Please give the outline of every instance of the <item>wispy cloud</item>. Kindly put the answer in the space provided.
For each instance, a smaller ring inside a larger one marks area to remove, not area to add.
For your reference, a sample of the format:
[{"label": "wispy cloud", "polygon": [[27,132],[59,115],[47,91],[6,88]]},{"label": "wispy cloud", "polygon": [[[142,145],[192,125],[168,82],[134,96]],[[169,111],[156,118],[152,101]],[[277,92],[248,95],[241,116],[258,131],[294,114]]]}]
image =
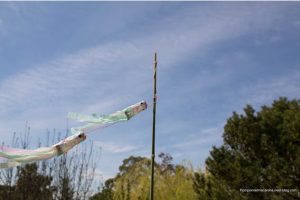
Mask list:
[{"label": "wispy cloud", "polygon": [[292,70],[292,71],[286,74],[266,79],[262,79],[256,83],[250,86],[246,87],[244,87],[241,91],[241,95],[245,97],[245,103],[247,103],[257,105],[269,104],[275,99],[273,98],[277,98],[281,96],[286,96],[292,98],[299,98],[300,90],[300,71],[298,70]]},{"label": "wispy cloud", "polygon": [[112,153],[125,153],[136,150],[139,148],[136,146],[123,144],[119,144],[106,142],[104,143],[105,142],[96,141],[95,144],[96,145],[100,147],[105,151]]},{"label": "wispy cloud", "polygon": [[215,43],[224,40],[232,38],[250,31],[249,23],[254,22],[256,27],[269,26],[273,23],[274,16],[269,15],[261,20],[260,11],[255,18],[243,12],[236,11],[228,12],[222,19],[215,17],[208,18],[205,24],[199,24],[192,28],[182,31],[181,27],[172,27],[166,31],[159,31],[149,36],[128,42],[114,42],[106,45],[102,45],[83,50],[73,54],[65,56],[41,65],[37,65],[31,69],[1,81],[0,86],[0,110],[3,113],[20,105],[25,105],[29,108],[38,105],[44,105],[49,103],[49,99],[60,101],[68,97],[83,98],[78,100],[89,98],[89,91],[97,91],[103,96],[110,91],[119,91],[126,85],[132,87],[139,92],[144,88],[144,84],[136,84],[145,78],[145,73],[149,67],[153,50],[157,48],[164,59],[162,61],[162,67],[170,66],[179,59],[184,59],[196,48],[208,48]]},{"label": "wispy cloud", "polygon": [[[43,63],[37,63],[27,68],[0,80],[0,135],[5,136],[14,129],[23,130],[24,123],[27,119],[35,132],[56,126],[60,130],[65,128],[67,111],[73,111],[87,113],[100,112],[109,113],[142,99],[151,99],[152,83],[152,58],[154,51],[158,51],[159,59],[159,92],[159,106],[161,110],[157,113],[160,120],[157,126],[160,131],[161,150],[173,150],[176,155],[182,155],[186,152],[194,152],[199,149],[207,154],[210,146],[221,141],[222,128],[202,129],[202,121],[209,120],[219,113],[204,113],[205,108],[211,105],[204,92],[217,93],[222,91],[221,86],[233,76],[238,77],[236,68],[229,67],[233,60],[240,64],[256,65],[251,56],[241,50],[230,56],[224,52],[222,59],[217,59],[209,54],[225,43],[231,43],[240,38],[244,38],[268,30],[278,24],[278,20],[284,14],[285,6],[262,6],[263,4],[239,4],[194,4],[181,10],[172,11],[156,20],[150,18],[146,20],[150,25],[136,35],[132,20],[121,27],[128,27],[127,34],[120,38],[97,43],[91,46],[85,47],[78,51],[70,51]],[[298,84],[299,76],[295,74],[290,79],[290,73],[284,78],[270,81],[263,80],[257,85],[245,87],[245,94],[240,90],[233,91],[243,97],[239,102],[244,105],[244,100],[263,102],[284,90],[287,94],[298,93]],[[107,153],[107,158],[111,154],[118,154],[122,155],[133,152],[147,152],[138,145],[124,144],[117,141],[115,143],[97,142]],[[209,62],[219,68],[210,69],[210,65],[201,68],[197,62],[192,70],[187,61],[196,57],[210,57]],[[190,72],[188,78],[180,85],[170,74],[179,68],[183,69],[179,73],[197,69],[196,73]],[[197,119],[198,115],[192,112],[196,110],[208,115],[201,119]],[[137,131],[133,129],[130,135],[134,137]],[[192,107],[184,102],[193,102]],[[190,112],[194,114],[192,123],[192,118]],[[224,123],[219,120],[216,124]],[[199,109],[200,104],[204,110]],[[143,140],[150,139],[145,136]],[[145,135],[140,134],[139,138]]]},{"label": "wispy cloud", "polygon": [[208,129],[199,130],[197,133],[191,134],[189,136],[186,140],[176,144],[173,144],[172,147],[177,148],[181,150],[183,149],[192,148],[194,149],[195,146],[198,146],[198,148],[204,145],[206,147],[204,148],[208,148],[206,146],[208,143],[209,145],[214,144],[221,141],[222,130],[223,126],[216,126],[218,127],[206,128]]},{"label": "wispy cloud", "polygon": [[113,174],[104,174],[106,173],[101,170],[97,169],[96,169],[94,173],[94,179],[97,180],[101,180],[99,181],[103,183],[105,180],[115,177],[114,176]]}]

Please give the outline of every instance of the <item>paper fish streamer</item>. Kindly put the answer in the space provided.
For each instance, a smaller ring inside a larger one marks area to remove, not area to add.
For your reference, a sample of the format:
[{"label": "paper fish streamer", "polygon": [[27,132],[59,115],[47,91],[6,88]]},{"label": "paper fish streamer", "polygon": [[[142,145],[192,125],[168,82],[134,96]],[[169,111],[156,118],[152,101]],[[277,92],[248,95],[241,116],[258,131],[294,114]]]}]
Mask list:
[{"label": "paper fish streamer", "polygon": [[6,162],[0,163],[0,168],[6,168],[18,166],[18,165],[36,161],[44,160],[49,159],[55,156],[58,156],[69,151],[71,149],[76,145],[85,140],[86,138],[85,134],[81,133],[82,134],[72,135],[68,137],[56,144],[50,147],[44,147],[33,150],[23,149],[19,149],[4,147],[0,147],[0,157],[2,157],[8,159],[8,161]]},{"label": "paper fish streamer", "polygon": [[71,128],[71,130],[72,134],[85,133],[91,132],[100,128],[103,128],[109,126],[118,122],[127,121],[139,113],[147,109],[147,104],[144,100],[140,102],[125,108],[126,109],[120,110],[122,111],[117,111],[109,115],[95,115],[97,114],[89,115],[85,115],[72,112],[68,113],[68,118],[76,120],[82,122],[88,122],[85,126],[75,127]]},{"label": "paper fish streamer", "polygon": [[136,104],[130,106],[120,111],[115,112],[109,115],[105,115],[101,116],[93,115],[91,116],[74,113],[72,112],[68,114],[69,118],[77,120],[81,122],[89,122],[85,125],[80,127],[71,128],[72,135],[66,138],[58,143],[53,145],[50,147],[44,147],[32,150],[24,149],[19,149],[4,147],[5,146],[0,147],[0,157],[7,159],[7,162],[0,163],[0,168],[8,168],[17,166],[23,164],[43,160],[49,159],[67,152],[75,146],[80,143],[86,139],[86,134],[84,133],[90,132],[99,128],[105,127],[122,121],[126,121],[130,119],[134,116],[147,108],[147,102],[143,101]]}]

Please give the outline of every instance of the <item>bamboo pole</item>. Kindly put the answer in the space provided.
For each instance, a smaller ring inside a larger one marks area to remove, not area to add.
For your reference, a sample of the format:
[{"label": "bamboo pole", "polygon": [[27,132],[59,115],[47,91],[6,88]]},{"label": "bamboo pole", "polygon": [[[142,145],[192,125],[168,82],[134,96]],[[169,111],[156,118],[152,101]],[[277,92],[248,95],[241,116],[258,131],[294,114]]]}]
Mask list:
[{"label": "bamboo pole", "polygon": [[152,135],[152,146],[151,163],[151,176],[150,193],[150,200],[153,200],[154,198],[154,174],[155,156],[155,129],[156,111],[156,84],[157,60],[157,53],[155,53],[154,58],[154,76],[153,93],[153,118]]}]

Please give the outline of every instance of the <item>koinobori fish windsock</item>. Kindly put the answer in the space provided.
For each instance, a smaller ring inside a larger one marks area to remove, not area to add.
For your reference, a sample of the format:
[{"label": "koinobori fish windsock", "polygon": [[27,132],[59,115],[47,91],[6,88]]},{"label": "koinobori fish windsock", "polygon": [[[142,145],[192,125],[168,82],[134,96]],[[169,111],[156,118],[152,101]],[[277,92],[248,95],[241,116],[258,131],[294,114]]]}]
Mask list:
[{"label": "koinobori fish windsock", "polygon": [[50,147],[44,147],[32,150],[24,149],[19,149],[4,147],[5,146],[0,147],[0,157],[2,157],[9,160],[5,162],[0,163],[0,168],[6,168],[18,166],[18,165],[32,162],[37,161],[49,159],[55,156],[58,156],[69,151],[71,149],[76,145],[85,140],[86,138],[85,134],[81,133],[82,134],[72,135],[66,138],[58,143],[53,145]]},{"label": "koinobori fish windsock", "polygon": [[86,125],[78,127],[74,127],[70,129],[73,134],[84,133],[90,132],[99,128],[106,127],[110,125],[114,124],[118,122],[126,121],[130,119],[139,113],[147,109],[147,104],[144,100],[140,102],[135,104],[127,107],[122,110],[118,111],[115,112],[109,115],[95,115],[97,114],[89,115],[85,115],[72,112],[68,113],[68,118],[76,120],[82,122],[88,122]]},{"label": "koinobori fish windsock", "polygon": [[98,116],[96,115],[91,115],[91,116],[74,113],[69,113],[68,116],[69,118],[77,120],[81,122],[87,122],[87,124],[83,126],[79,127],[71,128],[72,135],[66,138],[58,143],[53,145],[49,147],[38,148],[33,150],[9,148],[4,146],[0,147],[0,157],[7,159],[5,162],[0,163],[0,168],[8,168],[31,162],[49,159],[67,152],[75,146],[80,143],[86,139],[86,133],[101,127],[106,127],[115,123],[128,120],[147,108],[147,103],[144,101],[140,102],[125,108],[125,109],[115,112],[109,115]]}]

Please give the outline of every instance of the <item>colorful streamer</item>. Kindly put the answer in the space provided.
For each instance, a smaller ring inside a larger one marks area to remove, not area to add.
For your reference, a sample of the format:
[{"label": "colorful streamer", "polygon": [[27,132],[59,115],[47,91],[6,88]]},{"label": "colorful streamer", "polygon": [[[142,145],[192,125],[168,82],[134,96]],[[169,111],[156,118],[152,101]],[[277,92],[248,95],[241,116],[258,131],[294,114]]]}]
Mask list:
[{"label": "colorful streamer", "polygon": [[118,122],[127,121],[139,113],[147,109],[147,104],[144,100],[140,102],[135,104],[127,107],[123,110],[117,111],[109,115],[95,115],[97,114],[89,115],[85,115],[72,112],[68,113],[68,118],[76,120],[82,122],[88,122],[85,126],[75,127],[71,128],[71,130],[72,134],[85,133],[91,132],[100,128],[103,128],[109,126]]},{"label": "colorful streamer", "polygon": [[0,147],[0,157],[2,157],[8,159],[8,161],[6,162],[0,163],[0,168],[7,168],[17,166],[21,164],[37,161],[49,159],[55,156],[58,156],[69,151],[71,149],[76,145],[85,140],[86,138],[85,134],[81,133],[82,134],[72,135],[68,137],[56,144],[50,147],[44,147],[33,150],[23,149],[19,149],[4,147],[5,146]]},{"label": "colorful streamer", "polygon": [[0,168],[8,168],[17,166],[26,163],[43,160],[49,159],[58,156],[67,152],[71,149],[76,145],[80,143],[86,139],[85,133],[90,132],[99,128],[105,127],[122,121],[126,121],[130,119],[147,108],[147,103],[144,101],[142,101],[126,108],[120,111],[115,112],[109,115],[105,115],[99,116],[95,115],[89,116],[71,112],[68,115],[69,118],[77,120],[81,122],[88,122],[85,126],[71,128],[72,135],[68,137],[56,144],[50,147],[46,147],[35,149],[36,150],[19,149],[4,147],[5,146],[0,147],[0,157],[4,158],[8,160],[7,162],[0,163]]}]

